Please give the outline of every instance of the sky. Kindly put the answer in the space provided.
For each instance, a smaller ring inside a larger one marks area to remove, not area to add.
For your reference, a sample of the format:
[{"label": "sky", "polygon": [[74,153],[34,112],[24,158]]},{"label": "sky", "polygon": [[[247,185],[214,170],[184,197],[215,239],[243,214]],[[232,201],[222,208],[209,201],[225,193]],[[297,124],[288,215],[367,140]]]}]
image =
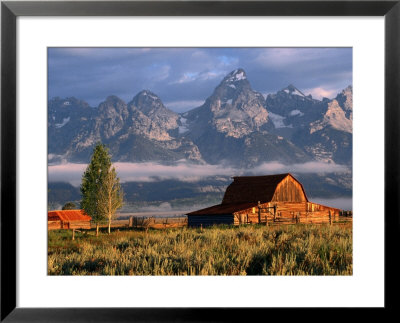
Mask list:
[{"label": "sky", "polygon": [[87,102],[95,108],[110,95],[116,95],[128,103],[139,92],[144,89],[152,91],[160,97],[165,106],[176,112],[184,112],[199,106],[211,95],[214,89],[228,73],[238,68],[243,68],[253,89],[264,94],[274,93],[292,84],[307,95],[311,94],[314,98],[320,99],[324,97],[333,98],[343,89],[352,83],[352,48],[346,48],[48,48],[48,99],[55,97],[75,97]]}]

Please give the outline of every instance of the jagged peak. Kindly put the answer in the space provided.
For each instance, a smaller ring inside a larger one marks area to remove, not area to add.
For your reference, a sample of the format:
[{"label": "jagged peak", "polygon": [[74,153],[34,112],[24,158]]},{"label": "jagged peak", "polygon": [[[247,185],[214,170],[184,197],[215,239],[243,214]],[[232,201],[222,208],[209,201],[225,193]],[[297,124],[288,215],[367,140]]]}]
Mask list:
[{"label": "jagged peak", "polygon": [[156,94],[149,90],[146,89],[141,91],[134,97],[137,98],[144,98],[146,97],[153,100],[160,100],[160,99]]},{"label": "jagged peak", "polygon": [[346,110],[346,117],[350,117],[350,111],[352,111],[353,105],[353,92],[352,87],[353,86],[349,85],[339,93],[337,95],[335,99],[333,100],[337,100],[343,109],[345,112]]},{"label": "jagged peak", "polygon": [[223,79],[222,83],[232,83],[244,80],[247,80],[247,76],[245,71],[241,68],[238,68],[231,72]]},{"label": "jagged peak", "polygon": [[349,92],[353,93],[351,92],[353,92],[353,88],[352,85],[348,85],[345,89],[342,90],[342,93]]},{"label": "jagged peak", "polygon": [[105,101],[105,102],[120,103],[126,103],[123,100],[118,97],[114,95],[111,95],[107,97]]},{"label": "jagged peak", "polygon": [[114,109],[121,112],[126,106],[126,103],[120,98],[114,95],[110,95],[104,101],[99,104],[97,108],[99,112],[106,113],[108,113],[108,111],[112,111]]},{"label": "jagged peak", "polygon": [[304,93],[297,89],[293,84],[290,84],[285,88],[280,91],[286,92],[288,94],[293,95],[297,95],[303,97],[307,97]]},{"label": "jagged peak", "polygon": [[348,86],[339,92],[338,92],[336,97],[335,99],[341,98],[342,97],[346,97],[350,96],[351,97],[353,93],[353,89],[352,85],[348,85]]},{"label": "jagged peak", "polygon": [[157,106],[163,108],[164,106],[161,100],[156,94],[149,90],[143,90],[136,94],[132,100],[129,104],[130,105],[134,105],[138,108],[142,107],[141,106],[150,104],[152,106]]},{"label": "jagged peak", "polygon": [[166,107],[163,103],[160,97],[153,92],[149,90],[142,90],[129,102],[128,106],[132,109],[133,106],[136,110],[140,111],[146,115],[150,113],[155,113],[155,112],[164,114],[173,115],[177,115],[176,113]]},{"label": "jagged peak", "polygon": [[246,72],[241,68],[238,68],[226,75],[216,89],[217,91],[221,90],[224,91],[229,90],[227,91],[231,94],[230,95],[235,91],[240,91],[248,89],[251,90],[251,86],[247,78]]}]

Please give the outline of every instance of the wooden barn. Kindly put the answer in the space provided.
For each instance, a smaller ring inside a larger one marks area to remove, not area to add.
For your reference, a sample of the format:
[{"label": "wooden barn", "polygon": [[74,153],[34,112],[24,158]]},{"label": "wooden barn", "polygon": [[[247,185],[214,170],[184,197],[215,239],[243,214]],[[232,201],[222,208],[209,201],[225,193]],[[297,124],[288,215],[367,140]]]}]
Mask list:
[{"label": "wooden barn", "polygon": [[83,210],[57,210],[53,211],[48,211],[48,230],[63,229],[90,229],[90,225],[91,217],[86,214]]},{"label": "wooden barn", "polygon": [[328,223],[333,221],[339,217],[340,210],[338,209],[310,202],[301,183],[289,173],[264,176],[253,176],[233,177],[234,181],[228,186],[225,193],[221,204],[196,211],[187,214],[188,218],[188,226],[208,226],[216,224],[230,224],[275,223]]}]

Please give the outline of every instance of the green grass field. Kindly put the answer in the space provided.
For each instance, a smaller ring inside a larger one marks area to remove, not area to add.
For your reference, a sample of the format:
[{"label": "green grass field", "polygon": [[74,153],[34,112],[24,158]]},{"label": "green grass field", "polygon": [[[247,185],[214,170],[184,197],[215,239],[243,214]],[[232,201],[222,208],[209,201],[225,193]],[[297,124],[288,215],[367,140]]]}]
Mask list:
[{"label": "green grass field", "polygon": [[85,233],[75,233],[75,241],[71,240],[72,232],[66,230],[48,231],[48,275],[55,275],[352,275],[352,225],[299,225],[273,226],[269,227],[253,225],[234,227],[215,227],[203,229],[188,228],[144,231],[138,229],[114,231],[109,235],[103,233],[97,238],[92,230]]}]

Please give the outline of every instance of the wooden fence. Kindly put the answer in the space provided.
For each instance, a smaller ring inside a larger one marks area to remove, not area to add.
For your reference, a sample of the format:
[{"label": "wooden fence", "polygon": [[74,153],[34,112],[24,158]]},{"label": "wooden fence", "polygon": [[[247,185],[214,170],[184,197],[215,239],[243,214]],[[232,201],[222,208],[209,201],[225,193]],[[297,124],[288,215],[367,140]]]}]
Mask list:
[{"label": "wooden fence", "polygon": [[[120,220],[116,219],[118,220],[112,220],[111,223],[111,228],[127,228],[129,225],[129,220]],[[104,221],[99,223],[99,228],[108,228],[108,221]],[[96,222],[95,224],[92,220],[91,224],[91,228],[96,228]]]},{"label": "wooden fence", "polygon": [[343,217],[351,217],[353,216],[352,211],[340,211],[340,216]]},{"label": "wooden fence", "polygon": [[[351,211],[342,212],[338,215],[331,214],[331,216],[326,212],[280,212],[278,211],[274,219],[273,215],[270,213],[261,213],[261,223],[272,225],[301,223],[316,224],[328,223],[337,224],[352,222],[352,215]],[[154,228],[159,229],[184,227],[188,225],[188,217],[141,217],[133,216],[126,220],[113,220],[111,224],[111,228]],[[70,224],[67,226],[60,221],[48,221],[48,230],[69,229],[81,228],[86,229],[95,228],[96,226],[92,221],[89,228],[88,223],[81,223],[81,222]],[[258,222],[258,218],[246,218],[246,222],[241,220],[240,215],[234,217],[234,224],[249,224]],[[108,227],[108,222],[100,222],[100,228]]]},{"label": "wooden fence", "polygon": [[131,217],[129,220],[129,227],[138,228],[154,228],[158,229],[171,228],[176,228],[183,227],[187,226],[188,222],[187,217],[178,217],[172,218],[168,217],[164,218],[162,217],[158,218],[152,217]]},{"label": "wooden fence", "polygon": [[[182,227],[187,225],[187,217],[141,217],[133,216],[128,219],[122,220],[114,220],[110,223],[112,228],[157,228],[157,229],[178,227]],[[108,227],[108,222],[103,222],[98,226],[102,228]],[[92,223],[92,228],[96,227],[95,223]]]},{"label": "wooden fence", "polygon": [[[331,214],[331,216],[328,214],[308,213],[294,212],[289,216],[283,217],[277,216],[274,221],[273,217],[269,218],[268,219],[269,224],[277,224],[275,225],[284,224],[296,224],[300,223],[307,224],[332,224],[345,223],[352,222],[352,217],[345,217]],[[265,222],[265,220],[261,222]]]},{"label": "wooden fence", "polygon": [[[155,228],[159,229],[168,228],[174,228],[187,226],[187,217],[133,217],[123,220],[114,220],[110,223],[112,228]],[[61,221],[48,221],[48,230],[71,229],[92,229],[96,228],[96,224],[92,221],[82,222],[78,222],[64,223]],[[108,228],[108,222],[101,222],[99,225],[100,228]]]},{"label": "wooden fence", "polygon": [[352,216],[343,216],[339,214],[333,212],[327,211],[305,212],[295,211],[280,211],[278,210],[275,215],[271,213],[263,212],[260,215],[260,221],[257,214],[253,214],[245,216],[243,214],[239,214],[235,215],[234,220],[234,225],[245,224],[254,224],[259,223],[271,225],[288,224],[296,224],[300,223],[307,224],[322,224],[326,223],[328,224],[343,223],[352,222]]}]

